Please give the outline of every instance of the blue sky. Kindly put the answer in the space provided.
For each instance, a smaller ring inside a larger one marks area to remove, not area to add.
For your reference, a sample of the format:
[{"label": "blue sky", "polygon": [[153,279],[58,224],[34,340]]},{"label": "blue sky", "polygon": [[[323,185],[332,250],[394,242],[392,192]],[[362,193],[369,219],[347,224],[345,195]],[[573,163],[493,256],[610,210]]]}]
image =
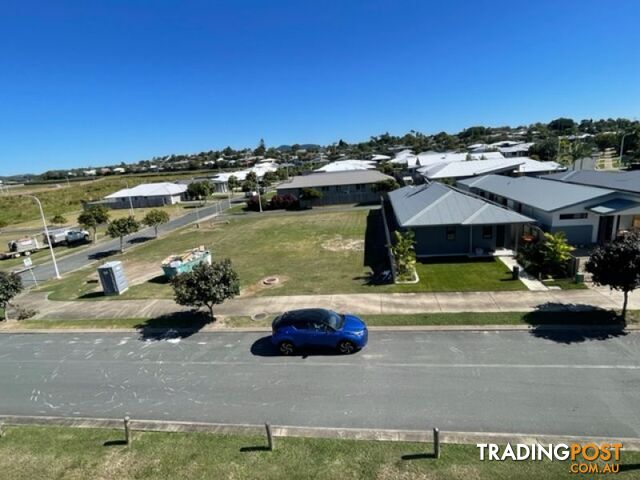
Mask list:
[{"label": "blue sky", "polygon": [[256,145],[262,137],[268,146],[299,142],[328,143],[339,140],[358,141],[386,131],[399,135],[413,129],[428,133],[459,130],[472,125],[524,124],[566,116],[585,118],[640,117],[640,2],[633,0],[610,2],[583,0],[514,2],[510,1],[290,1],[70,0],[43,1],[3,1],[0,22],[0,175],[142,160],[157,155]]}]

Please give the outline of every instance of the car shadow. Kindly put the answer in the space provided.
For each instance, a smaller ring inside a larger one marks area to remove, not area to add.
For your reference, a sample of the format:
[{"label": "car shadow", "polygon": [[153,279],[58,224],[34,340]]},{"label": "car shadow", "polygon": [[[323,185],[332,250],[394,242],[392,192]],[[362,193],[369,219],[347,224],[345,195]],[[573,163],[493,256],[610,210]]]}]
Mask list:
[{"label": "car shadow", "polygon": [[600,341],[627,335],[625,330],[626,324],[615,311],[601,308],[586,304],[568,304],[550,302],[536,306],[535,310],[524,315],[523,319],[533,328],[529,331],[534,336],[561,343],[569,344],[589,341]]},{"label": "car shadow", "polygon": [[187,338],[199,332],[205,326],[211,322],[211,318],[202,311],[192,310],[172,313],[148,319],[141,323],[134,326],[140,334],[139,339],[143,341],[166,341],[174,339],[182,339]]},{"label": "car shadow", "polygon": [[[271,343],[271,336],[266,336],[257,340],[251,345],[250,350],[251,354],[255,356],[268,357],[285,357],[279,352],[278,348]],[[306,347],[303,349],[296,349],[293,354],[287,357],[291,357],[306,358],[310,356],[340,356],[341,354],[336,350],[329,347]]]}]

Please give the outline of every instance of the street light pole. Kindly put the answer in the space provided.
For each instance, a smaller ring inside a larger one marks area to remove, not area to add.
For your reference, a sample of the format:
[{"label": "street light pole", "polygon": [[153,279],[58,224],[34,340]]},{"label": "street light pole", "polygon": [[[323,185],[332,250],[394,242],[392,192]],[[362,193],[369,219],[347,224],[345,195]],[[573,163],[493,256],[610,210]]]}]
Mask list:
[{"label": "street light pole", "polygon": [[130,209],[130,216],[133,217],[134,217],[134,213],[133,209],[132,200],[130,193],[129,184],[128,186],[128,181],[124,180],[126,181],[124,181],[127,188],[128,197],[129,201]]},{"label": "street light pole", "polygon": [[56,280],[61,278],[58,268],[50,237],[49,238],[49,233],[42,205],[40,201],[36,196],[32,195],[25,195],[27,197],[32,198],[37,202],[40,212],[43,223],[44,229],[45,234],[49,248],[55,273]]}]

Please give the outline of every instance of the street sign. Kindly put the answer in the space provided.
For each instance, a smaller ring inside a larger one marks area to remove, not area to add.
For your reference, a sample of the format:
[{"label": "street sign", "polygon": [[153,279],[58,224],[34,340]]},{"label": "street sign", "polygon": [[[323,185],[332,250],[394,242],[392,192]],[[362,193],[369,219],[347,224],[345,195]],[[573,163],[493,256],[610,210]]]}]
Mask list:
[{"label": "street sign", "polygon": [[27,257],[23,259],[23,263],[26,268],[28,268],[32,267],[33,263],[31,258],[29,257]]}]

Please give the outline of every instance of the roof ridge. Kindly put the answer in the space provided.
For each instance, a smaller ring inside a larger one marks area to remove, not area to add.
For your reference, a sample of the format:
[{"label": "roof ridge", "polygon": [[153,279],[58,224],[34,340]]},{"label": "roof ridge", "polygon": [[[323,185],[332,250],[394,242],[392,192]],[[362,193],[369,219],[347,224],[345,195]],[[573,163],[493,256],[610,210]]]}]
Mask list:
[{"label": "roof ridge", "polygon": [[438,185],[444,187],[448,191],[436,200],[426,207],[420,210],[404,222],[405,225],[412,221],[417,217],[422,214],[428,211],[433,207],[438,204],[453,193],[453,192],[446,187],[438,183],[434,183],[429,186]]},{"label": "roof ridge", "polygon": [[483,211],[489,207],[492,206],[488,203],[484,203],[479,209],[467,218],[461,222],[463,225],[469,223]]}]

